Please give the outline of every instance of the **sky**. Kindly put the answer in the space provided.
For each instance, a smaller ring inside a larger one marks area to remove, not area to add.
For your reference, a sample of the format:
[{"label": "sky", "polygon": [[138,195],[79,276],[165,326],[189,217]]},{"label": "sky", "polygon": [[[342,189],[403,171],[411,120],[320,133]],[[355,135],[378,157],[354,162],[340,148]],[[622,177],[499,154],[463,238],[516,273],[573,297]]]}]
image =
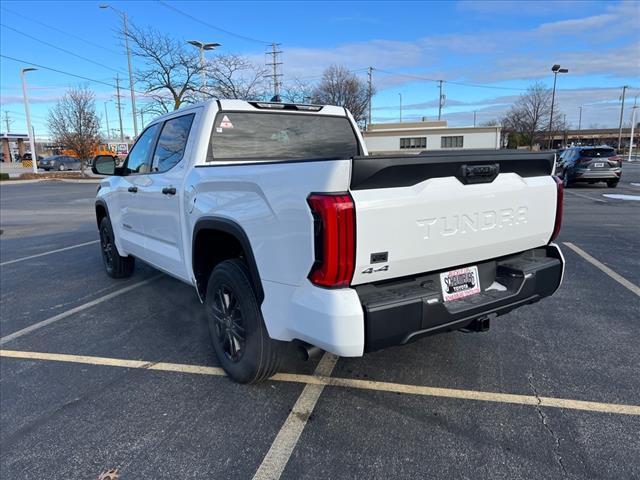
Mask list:
[{"label": "sky", "polygon": [[[618,127],[622,86],[628,85],[624,123],[629,123],[634,96],[640,93],[640,1],[559,1],[339,2],[245,2],[151,1],[113,1],[110,5],[127,13],[131,23],[152,27],[182,41],[193,40],[222,43],[219,52],[243,54],[263,65],[270,42],[279,42],[284,82],[298,79],[311,84],[318,81],[324,69],[333,64],[343,65],[365,81],[368,67],[373,67],[374,98],[372,115],[374,123],[399,120],[401,97],[403,121],[437,118],[438,82],[442,78],[446,100],[442,117],[452,125],[472,125],[475,111],[477,124],[500,117],[526,88],[538,80],[551,87],[553,83],[552,65],[557,62],[570,71],[558,76],[556,101],[570,125],[577,128],[582,105],[582,126]],[[26,73],[35,136],[47,137],[46,114],[68,88],[86,84],[95,92],[98,115],[116,129],[115,76],[119,74],[123,87],[127,85],[127,60],[117,32],[122,20],[113,10],[99,8],[100,2],[88,1],[1,1],[0,6],[0,131],[6,131],[5,112],[9,115],[11,132],[27,132],[19,69],[39,64],[38,70]],[[133,134],[129,91],[122,90],[124,133]]]}]

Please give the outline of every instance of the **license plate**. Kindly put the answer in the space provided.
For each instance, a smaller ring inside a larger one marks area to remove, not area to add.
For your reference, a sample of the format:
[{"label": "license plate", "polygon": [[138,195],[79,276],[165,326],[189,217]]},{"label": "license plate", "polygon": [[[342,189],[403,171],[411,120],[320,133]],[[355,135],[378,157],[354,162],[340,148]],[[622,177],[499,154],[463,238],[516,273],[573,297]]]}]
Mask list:
[{"label": "license plate", "polygon": [[440,274],[441,285],[444,301],[449,301],[459,299],[480,293],[480,285],[477,265],[454,270]]},{"label": "license plate", "polygon": [[604,167],[604,163],[594,163],[594,167]]}]

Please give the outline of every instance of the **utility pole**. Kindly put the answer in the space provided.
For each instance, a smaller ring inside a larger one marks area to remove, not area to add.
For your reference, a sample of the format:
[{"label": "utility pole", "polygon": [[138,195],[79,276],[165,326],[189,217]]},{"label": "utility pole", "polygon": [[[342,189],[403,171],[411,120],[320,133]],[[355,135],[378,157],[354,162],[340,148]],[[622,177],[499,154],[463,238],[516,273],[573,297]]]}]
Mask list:
[{"label": "utility pole", "polygon": [[621,148],[622,133],[623,117],[625,98],[626,89],[629,87],[625,85],[623,87],[621,107],[620,113],[619,130],[618,145],[617,149],[620,150]]},{"label": "utility pole", "polygon": [[[120,76],[116,75],[116,91],[117,89],[116,97],[117,107],[119,119],[120,133],[120,142],[124,142],[123,126],[122,121],[121,99],[120,90],[119,77]],[[134,111],[134,115],[135,117],[135,113]]]},{"label": "utility pole", "polygon": [[271,46],[272,50],[266,53],[272,56],[272,61],[266,65],[272,67],[272,74],[266,76],[271,77],[273,86],[273,96],[272,101],[277,102],[281,102],[280,95],[280,77],[282,77],[282,73],[278,73],[278,67],[283,64],[277,60],[279,60],[278,56],[283,52],[277,48],[281,45],[278,43],[272,43]]},{"label": "utility pole", "polygon": [[399,120],[401,124],[402,122],[402,93],[397,94],[399,95]]},{"label": "utility pole", "polygon": [[5,116],[5,120],[6,128],[7,133],[10,133],[10,124],[12,123],[10,119],[9,114],[7,111],[4,112]]},{"label": "utility pole", "polygon": [[445,96],[443,93],[443,80],[439,80],[439,101],[438,118],[439,122],[441,119],[442,110],[444,106],[444,102]]},{"label": "utility pole", "polygon": [[476,113],[478,112],[474,111],[473,114],[473,125],[475,129],[476,126]]},{"label": "utility pole", "polygon": [[141,108],[139,111],[141,119],[142,130],[145,126],[144,121],[144,108]]},{"label": "utility pole", "polygon": [[372,120],[372,75],[373,67],[369,66],[368,69],[368,111],[367,128],[368,130]]}]

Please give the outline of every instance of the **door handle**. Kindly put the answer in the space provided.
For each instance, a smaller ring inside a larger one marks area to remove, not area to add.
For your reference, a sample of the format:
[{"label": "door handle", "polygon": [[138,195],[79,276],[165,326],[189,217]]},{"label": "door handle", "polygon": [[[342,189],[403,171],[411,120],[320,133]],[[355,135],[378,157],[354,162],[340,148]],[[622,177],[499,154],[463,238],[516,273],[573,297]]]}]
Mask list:
[{"label": "door handle", "polygon": [[162,193],[166,195],[175,195],[176,193],[176,188],[174,187],[165,187],[162,189]]},{"label": "door handle", "polygon": [[128,192],[135,193],[137,193],[138,189],[136,186],[132,186],[128,188]]}]

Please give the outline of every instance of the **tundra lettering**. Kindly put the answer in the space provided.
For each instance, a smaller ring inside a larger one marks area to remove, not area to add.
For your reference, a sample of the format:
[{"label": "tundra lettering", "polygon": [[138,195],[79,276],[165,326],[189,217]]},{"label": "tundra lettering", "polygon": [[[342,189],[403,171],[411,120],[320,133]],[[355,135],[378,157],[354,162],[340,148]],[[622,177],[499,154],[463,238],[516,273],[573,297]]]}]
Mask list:
[{"label": "tundra lettering", "polygon": [[446,216],[421,220],[416,221],[417,225],[425,231],[424,238],[426,240],[430,239],[433,233],[445,237],[472,232],[484,231],[499,228],[509,227],[527,223],[527,217],[528,209],[524,205],[515,209],[507,208],[496,211],[486,211],[469,214],[465,214]]}]

